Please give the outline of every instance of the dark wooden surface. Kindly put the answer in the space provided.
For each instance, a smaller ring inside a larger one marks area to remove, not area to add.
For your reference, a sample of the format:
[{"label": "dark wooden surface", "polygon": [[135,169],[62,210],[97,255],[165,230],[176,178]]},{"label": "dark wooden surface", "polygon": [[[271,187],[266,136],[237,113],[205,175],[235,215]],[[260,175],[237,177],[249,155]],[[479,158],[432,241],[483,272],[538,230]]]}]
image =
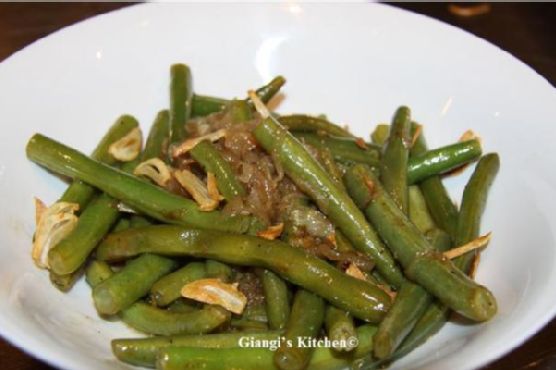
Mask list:
[{"label": "dark wooden surface", "polygon": [[[543,75],[552,85],[556,85],[556,3],[497,3],[489,4],[489,11],[484,14],[466,17],[454,13],[447,4],[437,3],[396,3],[395,6],[428,15],[464,29],[495,44],[508,51]],[[95,3],[59,4],[51,3],[19,4],[0,3],[0,61],[34,41],[59,29],[87,18],[129,5],[120,3]],[[486,367],[482,370],[503,370],[512,369],[545,370],[556,369],[556,320],[553,320],[539,333],[511,353]],[[26,354],[0,338],[0,368],[18,370],[44,370],[52,368]]]}]

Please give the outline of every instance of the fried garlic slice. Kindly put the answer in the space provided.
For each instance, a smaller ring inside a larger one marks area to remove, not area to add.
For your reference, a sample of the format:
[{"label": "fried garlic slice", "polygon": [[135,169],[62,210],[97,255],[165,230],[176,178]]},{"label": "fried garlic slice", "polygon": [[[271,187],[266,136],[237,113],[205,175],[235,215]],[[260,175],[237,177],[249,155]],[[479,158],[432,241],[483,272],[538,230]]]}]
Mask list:
[{"label": "fried garlic slice", "polygon": [[491,238],[491,234],[490,232],[484,236],[480,236],[472,241],[461,246],[447,251],[442,254],[449,259],[453,259],[476,249],[482,248],[486,246],[489,242]]},{"label": "fried garlic slice", "polygon": [[207,186],[205,185],[203,181],[196,176],[189,170],[184,169],[182,170],[177,170],[174,172],[174,176],[179,183],[193,198],[198,204],[201,211],[212,211],[218,207],[219,201],[211,198],[208,192]]},{"label": "fried garlic slice", "polygon": [[281,234],[284,228],[284,224],[280,223],[275,225],[271,226],[264,230],[257,232],[257,236],[269,240],[273,240],[279,237]]},{"label": "fried garlic slice", "polygon": [[138,127],[134,127],[128,134],[111,144],[109,148],[109,152],[116,160],[124,162],[128,162],[135,159],[140,154],[142,146],[142,132]]},{"label": "fried garlic slice", "polygon": [[351,276],[360,280],[366,281],[366,277],[362,271],[353,263],[350,263],[350,264],[346,270],[347,271],[345,271],[347,275]]},{"label": "fried garlic slice", "polygon": [[36,231],[32,251],[32,257],[37,267],[45,269],[49,268],[48,261],[48,251],[69,234],[77,224],[78,218],[74,213],[79,210],[79,205],[75,203],[63,202],[57,202],[48,208],[40,199],[35,198],[36,218]]},{"label": "fried garlic slice", "polygon": [[172,177],[172,173],[170,167],[159,158],[152,158],[140,163],[134,170],[133,173],[138,176],[144,176],[148,178],[161,187],[165,187],[168,182]]},{"label": "fried garlic slice", "polygon": [[182,287],[181,294],[184,297],[205,303],[218,305],[236,314],[241,314],[243,311],[247,302],[247,298],[242,292],[238,290],[238,283],[227,284],[218,279],[210,278],[208,279],[202,279],[194,281]]},{"label": "fried garlic slice", "polygon": [[225,129],[220,129],[213,132],[199,137],[188,139],[183,142],[179,145],[174,148],[171,155],[175,158],[180,156],[186,153],[195,147],[199,143],[204,140],[208,140],[209,141],[214,142],[226,136],[227,130]]}]

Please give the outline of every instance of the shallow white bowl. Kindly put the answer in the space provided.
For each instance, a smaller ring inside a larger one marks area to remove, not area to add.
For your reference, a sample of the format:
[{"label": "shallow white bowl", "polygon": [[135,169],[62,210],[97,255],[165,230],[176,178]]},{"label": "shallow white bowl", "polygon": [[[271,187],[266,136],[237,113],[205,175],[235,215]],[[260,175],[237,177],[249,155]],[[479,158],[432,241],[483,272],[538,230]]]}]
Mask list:
[{"label": "shallow white bowl", "polygon": [[[330,5],[306,4],[148,4],[129,8],[83,22],[56,33],[15,54],[0,65],[0,109],[2,120],[0,155],[0,299],[0,334],[37,357],[67,369],[128,368],[114,359],[108,346],[111,338],[137,335],[119,323],[102,321],[93,310],[89,288],[81,281],[70,294],[61,294],[50,285],[46,272],[35,269],[29,256],[33,227],[33,195],[52,203],[66,185],[25,159],[24,144],[34,132],[41,132],[88,153],[114,119],[123,112],[134,114],[147,128],[158,110],[167,106],[168,66],[180,60],[189,64],[194,72],[196,92],[227,97],[244,96],[247,89],[258,86],[278,73],[289,79],[280,112],[326,113],[333,121],[349,123],[355,132],[366,136],[376,123],[388,121],[396,107],[404,103],[412,107],[415,118],[425,125],[430,147],[453,142],[469,127],[482,135],[485,150],[500,152],[503,167],[492,189],[482,231],[493,231],[493,239],[481,262],[477,280],[489,286],[498,298],[499,314],[488,324],[472,326],[447,325],[437,336],[394,367],[402,369],[472,369],[502,355],[540,329],[556,313],[555,230],[556,197],[555,144],[556,91],[534,71],[505,52],[462,31],[427,18],[385,6],[370,4]],[[447,182],[453,195],[458,200],[470,171]]]}]

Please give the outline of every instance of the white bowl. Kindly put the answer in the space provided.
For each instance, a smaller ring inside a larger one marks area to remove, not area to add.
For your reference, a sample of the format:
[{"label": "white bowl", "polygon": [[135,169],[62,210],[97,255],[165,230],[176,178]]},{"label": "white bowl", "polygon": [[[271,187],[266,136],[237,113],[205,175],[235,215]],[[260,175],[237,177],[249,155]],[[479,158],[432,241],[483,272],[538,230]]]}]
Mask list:
[{"label": "white bowl", "polygon": [[[34,267],[29,254],[34,224],[33,195],[52,203],[66,187],[61,181],[25,159],[24,146],[32,134],[38,131],[88,153],[118,114],[126,112],[135,115],[146,129],[159,109],[168,106],[168,65],[182,60],[193,68],[196,92],[227,97],[244,96],[247,89],[259,85],[279,73],[289,78],[280,112],[326,113],[333,121],[349,123],[356,133],[367,136],[375,123],[388,121],[396,107],[405,103],[413,108],[414,117],[425,125],[430,146],[452,143],[469,127],[481,135],[486,151],[497,151],[501,155],[502,169],[491,191],[482,231],[493,231],[493,239],[482,258],[477,280],[491,287],[499,301],[499,313],[491,322],[472,326],[448,325],[424,346],[394,366],[401,369],[472,369],[491,361],[523,342],[552,318],[556,310],[555,231],[556,196],[555,147],[556,91],[542,77],[507,53],[476,37],[428,18],[385,6],[372,4],[152,4],[136,6],[94,18],[58,32],[13,55],[0,65],[0,109],[2,122],[0,156],[0,243],[0,334],[37,357],[61,367],[75,369],[128,368],[113,358],[108,344],[111,338],[137,335],[120,323],[102,321],[95,313],[88,288],[82,281],[68,294],[62,294],[50,285],[47,274]],[[454,198],[459,199],[469,173],[447,181]]]}]

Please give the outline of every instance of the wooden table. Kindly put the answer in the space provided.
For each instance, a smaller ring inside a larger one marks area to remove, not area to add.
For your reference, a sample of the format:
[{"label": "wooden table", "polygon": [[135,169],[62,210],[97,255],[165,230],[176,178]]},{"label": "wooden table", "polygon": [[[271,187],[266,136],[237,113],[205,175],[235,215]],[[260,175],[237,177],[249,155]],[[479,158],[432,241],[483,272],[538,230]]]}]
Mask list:
[{"label": "wooden table", "polygon": [[[396,3],[395,6],[428,15],[464,29],[495,44],[511,53],[532,67],[556,86],[556,4],[542,3],[521,4],[517,3],[494,3],[482,8],[487,13],[465,17],[453,12],[447,4],[435,3]],[[56,4],[52,3],[18,4],[0,3],[0,61],[32,42],[61,28],[92,16],[130,5],[125,3],[98,3]],[[553,320],[539,333],[511,353],[481,370],[501,370],[514,369],[543,370],[556,369],[556,320]],[[25,370],[29,369],[44,370],[53,368],[28,355],[0,338],[0,364],[2,369]]]}]

